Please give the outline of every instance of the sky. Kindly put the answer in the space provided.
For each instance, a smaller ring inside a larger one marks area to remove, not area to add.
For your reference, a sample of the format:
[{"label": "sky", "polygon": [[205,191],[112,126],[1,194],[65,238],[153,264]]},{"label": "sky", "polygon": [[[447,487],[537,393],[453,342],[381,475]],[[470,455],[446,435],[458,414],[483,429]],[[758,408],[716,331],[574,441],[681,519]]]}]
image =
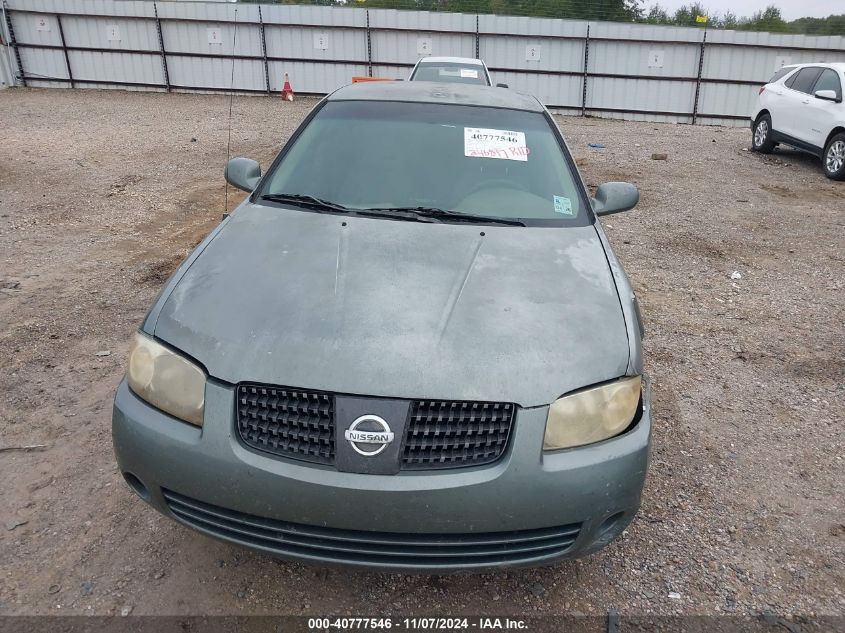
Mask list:
[{"label": "sky", "polygon": [[[784,18],[788,21],[801,17],[827,17],[828,15],[845,13],[845,2],[841,0],[700,0],[701,4],[712,13],[724,14],[728,9],[738,16],[751,16],[754,12],[764,9],[771,4],[779,7]],[[646,0],[643,4],[647,9],[655,3],[659,4],[671,14],[682,5],[690,4],[690,0]]]}]

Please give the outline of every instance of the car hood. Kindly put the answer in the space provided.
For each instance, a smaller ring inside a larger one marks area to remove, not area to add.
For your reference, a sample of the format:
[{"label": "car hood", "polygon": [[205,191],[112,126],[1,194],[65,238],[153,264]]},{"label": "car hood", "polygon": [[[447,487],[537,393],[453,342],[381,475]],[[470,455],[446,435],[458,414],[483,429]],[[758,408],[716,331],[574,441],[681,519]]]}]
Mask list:
[{"label": "car hood", "polygon": [[407,398],[506,401],[525,406],[545,405],[568,391],[625,374],[629,348],[623,314],[604,250],[594,227],[545,228],[422,223],[316,213],[248,204],[242,205],[172,285],[155,322],[154,335],[202,363],[211,377],[232,383],[247,381],[351,394]]}]

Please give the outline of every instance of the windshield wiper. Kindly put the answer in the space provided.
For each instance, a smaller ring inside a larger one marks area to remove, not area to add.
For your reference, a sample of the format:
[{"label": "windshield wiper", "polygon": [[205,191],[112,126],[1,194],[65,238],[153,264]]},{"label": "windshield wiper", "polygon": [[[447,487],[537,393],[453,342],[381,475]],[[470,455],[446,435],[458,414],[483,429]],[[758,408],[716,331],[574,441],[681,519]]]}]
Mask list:
[{"label": "windshield wiper", "polygon": [[499,224],[513,226],[525,226],[524,222],[518,219],[507,218],[479,215],[456,211],[450,211],[438,208],[418,206],[420,207],[408,207],[355,209],[359,215],[376,215],[386,217],[396,217],[412,219],[426,219],[434,221],[448,221],[483,224]]},{"label": "windshield wiper", "polygon": [[310,195],[277,193],[279,194],[263,194],[259,199],[294,205],[316,210],[321,211],[330,211],[344,213],[350,213],[352,210],[340,204],[318,198]]},{"label": "windshield wiper", "polygon": [[396,218],[422,222],[438,222],[447,221],[482,224],[499,224],[513,226],[526,226],[522,220],[472,214],[456,211],[450,211],[433,207],[407,207],[351,208],[310,195],[298,194],[275,193],[262,195],[259,199],[294,205],[316,210],[351,214],[363,216]]}]

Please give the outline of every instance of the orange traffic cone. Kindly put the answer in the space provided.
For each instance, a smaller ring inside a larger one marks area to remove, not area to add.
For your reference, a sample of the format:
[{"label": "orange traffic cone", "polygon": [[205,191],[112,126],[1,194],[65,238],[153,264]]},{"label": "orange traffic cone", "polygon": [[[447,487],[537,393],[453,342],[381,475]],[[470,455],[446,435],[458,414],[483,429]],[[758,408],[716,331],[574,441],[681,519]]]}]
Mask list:
[{"label": "orange traffic cone", "polygon": [[294,93],[291,85],[289,79],[287,71],[284,75],[284,83],[282,93],[282,99],[293,102],[294,98]]}]

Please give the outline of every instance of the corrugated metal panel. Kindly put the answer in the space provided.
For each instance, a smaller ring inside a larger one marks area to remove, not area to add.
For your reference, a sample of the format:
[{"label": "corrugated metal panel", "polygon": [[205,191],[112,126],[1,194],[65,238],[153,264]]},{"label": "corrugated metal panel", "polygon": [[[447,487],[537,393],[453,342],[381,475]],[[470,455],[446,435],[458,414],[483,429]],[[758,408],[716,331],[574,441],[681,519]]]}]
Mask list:
[{"label": "corrugated metal panel", "polygon": [[746,120],[742,120],[723,118],[713,117],[699,122],[700,124],[729,127],[748,127],[750,122]]},{"label": "corrugated metal panel", "polygon": [[625,109],[669,113],[691,113],[694,99],[695,84],[683,82],[666,82],[648,79],[589,78],[587,86],[587,108]]},{"label": "corrugated metal panel", "polygon": [[[590,40],[589,73],[662,77],[690,78],[694,81],[697,75],[700,44],[663,44],[596,41]],[[660,57],[656,63],[652,56]]]},{"label": "corrugated metal panel", "polygon": [[259,61],[235,59],[212,59],[177,56],[168,59],[168,67],[171,85],[176,86],[218,89],[255,90],[264,90],[264,74],[263,63]]},{"label": "corrugated metal panel", "polygon": [[590,116],[594,116],[618,120],[665,123],[674,123],[689,124],[691,120],[690,115],[684,116],[655,114],[632,112],[596,111],[594,112],[589,112]]},{"label": "corrugated metal panel", "polygon": [[172,18],[170,19],[192,20],[212,22],[233,23],[237,21],[244,22],[258,22],[258,6],[254,4],[228,3],[176,2],[157,2],[159,17],[163,19]]},{"label": "corrugated metal panel", "polygon": [[57,18],[52,15],[39,15],[24,13],[11,12],[10,17],[17,42],[58,46],[62,45]]},{"label": "corrugated metal panel", "polygon": [[[50,13],[60,13],[86,15],[92,15],[99,14],[104,15],[150,17],[154,14],[153,3],[145,0],[7,0],[8,7],[12,9],[25,10]],[[172,3],[159,2],[159,6]]]},{"label": "corrugated metal panel", "polygon": [[[554,39],[559,38],[582,38],[586,36],[587,23],[580,21],[548,20],[518,17],[479,16],[480,39],[479,44],[480,55],[492,69],[493,81],[505,83],[512,89],[535,95],[543,103],[559,106],[580,106],[582,89],[582,79],[584,52],[584,41],[580,39]],[[556,75],[551,72],[578,73],[569,75]],[[517,72],[521,70],[547,72]]]},{"label": "corrugated metal panel", "polygon": [[[581,21],[543,20],[535,18],[480,16],[479,21],[481,56],[491,68],[538,70],[547,71],[583,72],[584,43],[581,39],[573,40],[552,38],[582,38],[586,36],[587,23]],[[536,75],[525,75],[518,78],[510,76],[516,85],[536,84]],[[564,98],[557,89],[551,87],[545,91],[560,101]],[[532,60],[528,58],[529,47],[537,51]]]},{"label": "corrugated metal panel", "polygon": [[[264,29],[268,56],[292,59],[311,59],[344,60],[367,62],[367,49],[366,32],[347,28],[334,28],[330,30],[323,26],[309,27],[267,25]],[[326,35],[325,49],[315,46],[315,37]]]},{"label": "corrugated metal panel", "polygon": [[[118,85],[111,83],[98,83],[86,83],[83,87],[87,89],[108,90],[118,90],[138,92],[166,92],[166,90],[163,86],[159,88],[155,87],[125,85]],[[45,85],[41,87],[56,87],[56,84],[51,83],[49,85]],[[68,83],[65,87],[70,87]],[[32,84],[37,87],[35,83]]]},{"label": "corrugated metal panel", "polygon": [[116,17],[112,18],[101,18],[78,16],[64,16],[62,22],[66,44],[70,47],[107,48],[117,50],[125,49],[136,50],[159,50],[159,45],[155,23],[151,20],[128,19]]},{"label": "corrugated metal panel", "polygon": [[584,38],[588,22],[577,20],[563,20],[508,16],[480,15],[479,20],[479,32],[487,34],[492,33],[499,34],[553,36],[562,36]]},{"label": "corrugated metal panel", "polygon": [[410,69],[401,67],[378,65],[373,64],[373,77],[382,78],[399,79],[406,80],[410,74]]},{"label": "corrugated metal panel", "polygon": [[[490,68],[495,68],[556,71],[583,72],[584,42],[576,40],[541,40],[533,39],[529,36],[493,36],[487,35],[480,38],[480,54]],[[536,59],[528,60],[528,48],[536,50]]]},{"label": "corrugated metal panel", "polygon": [[[306,93],[329,93],[350,82],[354,75],[367,75],[366,10],[299,5],[282,6],[262,6],[267,52],[268,57],[290,60],[315,60],[311,61],[269,61],[268,68],[271,91],[281,91],[284,79],[284,73],[288,72],[294,91]],[[319,43],[320,36],[324,36],[322,44]],[[327,60],[323,64],[317,60]]]},{"label": "corrugated metal panel", "polygon": [[758,95],[758,87],[742,85],[714,84],[704,83],[701,88],[699,102],[699,111],[703,114],[712,114],[742,116],[750,116]]},{"label": "corrugated metal panel", "polygon": [[41,81],[30,77],[27,82],[27,87],[38,88],[71,88],[70,82]]},{"label": "corrugated metal panel", "polygon": [[509,86],[513,85],[518,90],[534,95],[541,103],[563,107],[571,107],[576,108],[580,106],[583,89],[583,81],[582,77],[564,76],[565,77],[534,75],[522,75],[522,81],[505,81]]},{"label": "corrugated metal panel", "polygon": [[703,36],[703,29],[682,27],[634,24],[611,22],[590,22],[590,38],[599,38],[627,39],[642,40],[656,40],[664,42],[671,41],[700,42]]},{"label": "corrugated metal panel", "polygon": [[323,26],[328,27],[357,27],[364,28],[366,24],[366,11],[362,9],[354,9],[301,5],[262,5],[261,9],[264,22],[268,23]]},{"label": "corrugated metal panel", "polygon": [[110,53],[106,54],[89,51],[69,51],[69,57],[74,79],[89,80],[139,83],[164,85],[163,69],[160,58],[156,56],[142,56],[125,53]]},{"label": "corrugated metal panel", "polygon": [[51,78],[68,78],[66,63],[64,56],[61,50],[47,50],[22,48],[20,51],[21,61],[24,69],[27,76]]},{"label": "corrugated metal panel", "polygon": [[475,32],[477,16],[457,13],[446,13],[409,11],[383,10],[370,10],[370,24],[372,29],[401,29],[413,32]]},{"label": "corrugated metal panel", "polygon": [[[161,24],[165,50],[169,53],[183,52],[222,55],[236,55],[261,56],[260,28],[248,24],[217,21],[193,21],[189,22],[173,21],[166,21]],[[213,36],[215,43],[210,42]]]},{"label": "corrugated metal panel", "polygon": [[[690,122],[693,109],[702,30],[693,28],[635,25],[599,22],[590,25],[589,73],[638,76],[630,79],[602,77],[588,77],[586,107],[602,117],[641,121],[672,122]],[[610,38],[647,41],[602,41]],[[633,112],[618,112],[613,110],[629,110]],[[659,80],[664,76],[673,80]],[[691,81],[678,81],[686,77]]]},{"label": "corrugated metal panel", "polygon": [[493,72],[493,81],[497,83],[505,83],[511,89],[533,95],[544,104],[562,107],[580,107],[582,91],[582,78],[570,76],[551,76],[534,74],[507,72]]},{"label": "corrugated metal panel", "polygon": [[373,63],[390,62],[411,65],[415,64],[422,55],[419,51],[418,39],[431,40],[431,55],[446,56],[475,57],[475,41],[473,36],[439,33],[424,31],[401,32],[391,31],[375,31],[371,33]]},{"label": "corrugated metal panel", "polygon": [[727,43],[739,45],[761,45],[806,48],[813,48],[825,51],[845,49],[845,37],[839,36],[815,36],[792,34],[722,30],[708,31],[708,41],[715,43]]},{"label": "corrugated metal panel", "polygon": [[372,51],[373,63],[385,62],[412,65],[424,54],[420,52],[421,40],[431,41],[430,55],[443,56],[475,57],[475,16],[458,14],[384,10],[371,10],[370,16]]},{"label": "corrugated metal panel", "polygon": [[0,45],[0,89],[14,85],[14,71],[12,70],[10,52],[8,47]]},{"label": "corrugated metal panel", "polygon": [[[5,45],[0,45],[0,89],[15,85],[15,76],[17,72],[17,68],[13,50]],[[0,11],[0,38],[3,42],[7,42],[11,39],[8,33],[6,22],[2,11]]]},{"label": "corrugated metal panel", "polygon": [[[262,14],[265,25],[267,56],[292,60],[308,59],[316,61],[271,61],[268,65],[271,90],[282,91],[285,71],[289,74],[294,90],[305,93],[328,93],[350,82],[353,75],[367,75],[367,67],[366,14],[365,10],[297,5],[285,6],[262,6]],[[326,36],[321,46],[317,43],[320,35]],[[332,63],[321,63],[315,60],[325,60]]]}]

